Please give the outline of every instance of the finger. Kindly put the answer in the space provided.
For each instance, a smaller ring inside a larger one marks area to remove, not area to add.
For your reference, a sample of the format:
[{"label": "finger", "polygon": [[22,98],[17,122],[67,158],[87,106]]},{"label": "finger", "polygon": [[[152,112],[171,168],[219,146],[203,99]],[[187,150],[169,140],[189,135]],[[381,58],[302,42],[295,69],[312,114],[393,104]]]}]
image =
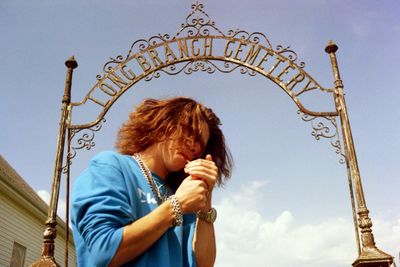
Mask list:
[{"label": "finger", "polygon": [[202,175],[203,172],[205,176],[206,175],[217,176],[218,174],[218,169],[214,166],[190,166],[192,167],[187,167],[183,170],[189,175],[192,175],[196,173],[196,175]]},{"label": "finger", "polygon": [[196,172],[196,173],[203,172],[206,174],[211,175],[218,175],[218,170],[217,166],[213,165],[189,165],[191,166],[186,166],[184,169],[185,173],[189,174],[190,175]]},{"label": "finger", "polygon": [[207,160],[199,159],[200,160],[193,161],[185,165],[185,168],[189,168],[195,166],[205,166],[210,168],[217,169],[215,162]]},{"label": "finger", "polygon": [[196,181],[198,184],[195,185],[198,186],[202,187],[206,190],[212,190],[213,186],[214,188],[215,181],[212,180],[207,177],[202,177],[191,175],[192,176],[188,176],[193,180],[191,181]]},{"label": "finger", "polygon": [[203,180],[207,185],[209,189],[213,188],[214,184],[216,183],[217,179],[215,175],[209,175],[202,173],[195,173],[191,174],[192,179],[197,180]]},{"label": "finger", "polygon": [[207,154],[205,158],[201,158],[195,159],[191,161],[187,161],[187,164],[195,162],[213,162],[212,157],[210,154]]},{"label": "finger", "polygon": [[193,179],[195,179],[203,181],[205,183],[208,190],[213,190],[214,187],[216,183],[216,179],[214,177],[206,176],[200,176],[202,177],[198,176],[192,175]]},{"label": "finger", "polygon": [[197,171],[192,171],[191,173],[190,171],[190,176],[197,180],[201,179],[206,181],[209,184],[214,184],[217,179],[217,175],[215,173],[211,173],[211,174],[203,172]]},{"label": "finger", "polygon": [[204,188],[207,189],[207,185],[203,180],[203,179],[192,176],[188,176],[188,177],[184,179],[184,180],[179,187],[180,189],[181,187],[192,188],[199,187],[199,186]]},{"label": "finger", "polygon": [[204,161],[192,162],[190,164],[186,164],[185,167],[186,168],[188,167],[201,166],[209,168],[213,168],[216,169],[217,167],[217,166],[214,161],[202,160]]},{"label": "finger", "polygon": [[216,166],[191,166],[186,168],[185,167],[185,172],[189,174],[190,175],[194,174],[198,175],[202,175],[203,173],[206,175],[215,176],[215,178],[218,174],[218,170]]},{"label": "finger", "polygon": [[194,187],[201,187],[206,190],[208,189],[208,185],[207,184],[204,180],[193,176],[189,176],[191,180],[191,183],[193,183]]}]

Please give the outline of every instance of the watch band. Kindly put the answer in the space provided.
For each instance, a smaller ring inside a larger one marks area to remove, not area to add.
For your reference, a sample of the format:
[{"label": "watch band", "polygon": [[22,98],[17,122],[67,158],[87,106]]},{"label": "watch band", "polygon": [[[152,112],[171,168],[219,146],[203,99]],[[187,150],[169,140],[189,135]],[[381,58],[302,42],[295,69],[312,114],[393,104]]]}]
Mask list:
[{"label": "watch band", "polygon": [[214,223],[217,217],[217,212],[215,208],[211,208],[208,212],[200,212],[202,211],[197,212],[197,217],[202,220],[208,223]]}]

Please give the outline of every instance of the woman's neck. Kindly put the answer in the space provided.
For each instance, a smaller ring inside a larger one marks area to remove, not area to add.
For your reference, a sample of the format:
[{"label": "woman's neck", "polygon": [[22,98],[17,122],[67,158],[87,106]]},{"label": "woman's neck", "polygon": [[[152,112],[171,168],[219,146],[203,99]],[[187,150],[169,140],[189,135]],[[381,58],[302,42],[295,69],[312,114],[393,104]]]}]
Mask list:
[{"label": "woman's neck", "polygon": [[159,144],[153,144],[153,145],[144,150],[140,152],[139,153],[143,162],[150,170],[152,172],[156,174],[162,179],[164,180],[168,174],[168,172],[164,165],[158,145]]}]

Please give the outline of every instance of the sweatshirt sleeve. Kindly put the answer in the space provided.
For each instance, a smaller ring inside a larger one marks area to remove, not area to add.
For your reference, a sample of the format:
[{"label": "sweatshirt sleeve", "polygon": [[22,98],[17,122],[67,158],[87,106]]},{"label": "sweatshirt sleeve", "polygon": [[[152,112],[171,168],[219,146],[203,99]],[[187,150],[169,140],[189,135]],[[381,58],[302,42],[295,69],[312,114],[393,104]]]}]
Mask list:
[{"label": "sweatshirt sleeve", "polygon": [[120,163],[117,155],[112,152],[108,152],[100,154],[92,160],[88,168],[77,180],[74,187],[74,192],[72,197],[71,212],[72,223],[82,237],[91,257],[91,260],[98,266],[108,266],[116,252],[121,242],[124,226],[135,220],[135,214],[131,207],[125,179],[121,171]]}]

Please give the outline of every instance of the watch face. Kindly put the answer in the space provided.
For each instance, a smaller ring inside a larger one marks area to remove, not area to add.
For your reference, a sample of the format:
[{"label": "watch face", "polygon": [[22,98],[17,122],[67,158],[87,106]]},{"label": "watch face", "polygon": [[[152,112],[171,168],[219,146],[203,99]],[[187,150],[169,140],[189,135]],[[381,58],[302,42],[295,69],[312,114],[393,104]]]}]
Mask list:
[{"label": "watch face", "polygon": [[209,222],[215,222],[215,221],[217,217],[217,212],[215,208],[213,208],[208,212],[207,216],[208,214],[207,218]]},{"label": "watch face", "polygon": [[199,218],[209,223],[214,223],[217,217],[217,212],[215,208],[211,208],[207,213],[199,212],[197,214],[198,218]]}]

